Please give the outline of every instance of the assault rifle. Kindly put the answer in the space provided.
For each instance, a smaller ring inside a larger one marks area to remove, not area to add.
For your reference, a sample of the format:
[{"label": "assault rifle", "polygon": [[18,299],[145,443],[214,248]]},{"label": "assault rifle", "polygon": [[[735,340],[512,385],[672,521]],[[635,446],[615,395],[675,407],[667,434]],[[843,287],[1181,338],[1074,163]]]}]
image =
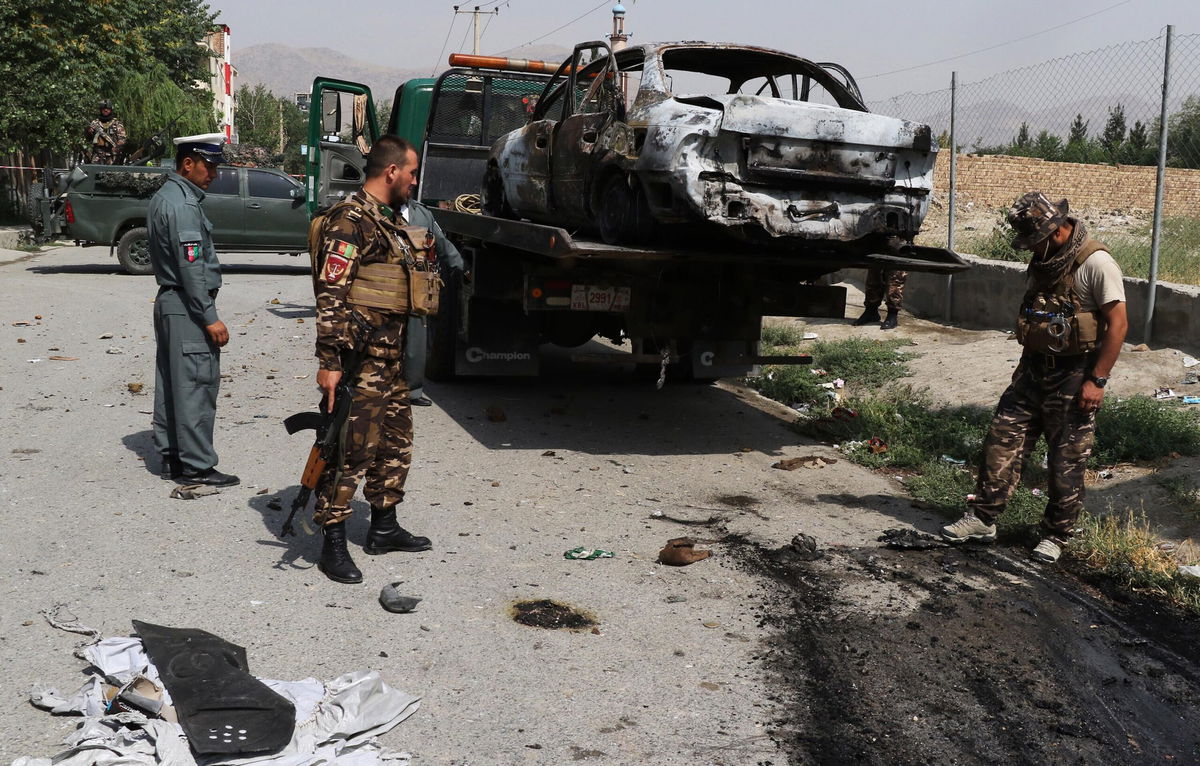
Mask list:
[{"label": "assault rifle", "polygon": [[293,501],[290,512],[281,529],[281,537],[294,535],[293,521],[298,511],[304,508],[329,464],[337,465],[341,458],[341,442],[345,424],[349,416],[354,386],[361,367],[367,346],[374,333],[374,329],[352,311],[351,316],[358,327],[354,346],[342,355],[343,374],[336,388],[333,407],[326,411],[324,397],[319,405],[319,412],[301,412],[284,419],[284,426],[289,435],[308,429],[316,431],[315,439],[301,477],[301,487]]}]

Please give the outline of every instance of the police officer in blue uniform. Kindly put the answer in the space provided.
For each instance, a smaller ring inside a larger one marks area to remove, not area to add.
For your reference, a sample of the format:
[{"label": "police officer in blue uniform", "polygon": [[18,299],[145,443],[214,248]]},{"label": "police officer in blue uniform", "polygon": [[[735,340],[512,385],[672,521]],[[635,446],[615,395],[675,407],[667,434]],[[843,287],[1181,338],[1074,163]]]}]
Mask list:
[{"label": "police officer in blue uniform", "polygon": [[228,343],[229,331],[219,317],[214,303],[221,284],[221,272],[212,241],[212,226],[201,206],[206,189],[215,177],[223,157],[224,134],[214,133],[174,139],[176,150],[175,168],[151,200],[148,216],[149,253],[159,288],[153,312],[157,351],[155,401],[153,421],[154,444],[162,459],[162,476],[184,484],[228,486],[239,484],[237,476],[216,471],[218,457],[212,444],[220,376],[220,349]]}]

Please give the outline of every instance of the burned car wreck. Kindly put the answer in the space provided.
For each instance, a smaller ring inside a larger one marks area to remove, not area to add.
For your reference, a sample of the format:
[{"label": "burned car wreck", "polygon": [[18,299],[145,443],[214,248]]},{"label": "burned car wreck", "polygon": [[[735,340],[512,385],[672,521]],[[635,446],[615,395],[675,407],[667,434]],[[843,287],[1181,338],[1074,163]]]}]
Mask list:
[{"label": "burned car wreck", "polygon": [[937,147],[929,126],[868,112],[855,81],[844,68],[762,48],[698,42],[645,44],[613,52],[602,42],[580,44],[547,83],[525,127],[502,136],[491,148],[482,191],[485,213],[555,224],[596,232],[609,244],[633,243],[676,233],[708,237],[721,231],[743,242],[844,252],[896,252],[910,245],[928,210]]}]

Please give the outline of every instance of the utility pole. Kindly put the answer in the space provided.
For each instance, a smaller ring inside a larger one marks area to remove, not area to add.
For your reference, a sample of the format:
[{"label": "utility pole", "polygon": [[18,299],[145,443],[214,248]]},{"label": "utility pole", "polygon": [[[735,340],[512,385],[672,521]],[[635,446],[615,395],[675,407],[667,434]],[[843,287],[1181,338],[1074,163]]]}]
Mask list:
[{"label": "utility pole", "polygon": [[471,14],[473,26],[473,54],[478,55],[480,52],[481,31],[479,25],[479,20],[481,15],[498,15],[499,7],[488,11],[482,11],[478,5],[471,10],[460,10],[460,6],[454,6],[454,10],[455,14]]}]

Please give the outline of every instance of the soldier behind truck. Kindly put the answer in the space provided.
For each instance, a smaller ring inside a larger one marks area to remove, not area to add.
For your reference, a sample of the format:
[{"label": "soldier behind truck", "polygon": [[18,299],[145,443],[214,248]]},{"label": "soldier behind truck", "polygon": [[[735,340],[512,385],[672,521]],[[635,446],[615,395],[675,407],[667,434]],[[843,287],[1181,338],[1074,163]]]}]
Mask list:
[{"label": "soldier behind truck", "polygon": [[123,151],[127,138],[124,126],[115,115],[112,102],[106,99],[99,102],[99,115],[86,126],[84,133],[89,145],[87,154],[89,163],[110,165],[117,164],[118,157]]}]

